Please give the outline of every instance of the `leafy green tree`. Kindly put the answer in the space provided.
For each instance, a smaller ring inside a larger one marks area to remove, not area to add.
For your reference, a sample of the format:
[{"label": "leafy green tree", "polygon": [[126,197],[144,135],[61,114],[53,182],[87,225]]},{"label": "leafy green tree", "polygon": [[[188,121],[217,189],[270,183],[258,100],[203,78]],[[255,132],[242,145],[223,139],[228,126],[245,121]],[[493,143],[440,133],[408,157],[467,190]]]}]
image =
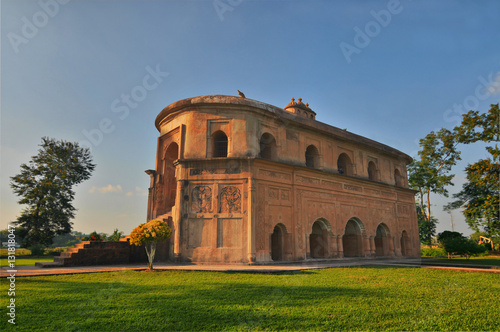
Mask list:
[{"label": "leafy green tree", "polygon": [[95,167],[88,148],[82,148],[78,144],[44,137],[37,155],[32,157],[30,163],[20,165],[21,172],[11,178],[10,185],[16,195],[22,197],[17,203],[28,205],[14,223],[26,229],[24,241],[24,246],[31,246],[36,244],[47,245],[51,244],[53,237],[58,234],[66,234],[70,232],[72,225],[70,221],[74,216],[75,209],[72,204],[75,194],[71,187],[89,178]]},{"label": "leafy green tree", "polygon": [[60,235],[56,235],[53,239],[52,243],[51,248],[62,247],[67,247],[72,246],[80,242],[80,241],[77,237],[79,233],[77,232],[69,232],[71,233]]},{"label": "leafy green tree", "polygon": [[409,184],[411,188],[417,191],[417,198],[419,202],[416,207],[419,211],[419,224],[423,226],[422,229],[427,229],[428,233],[426,234],[421,233],[421,243],[427,243],[435,234],[435,225],[438,221],[431,215],[431,194],[439,194],[448,197],[449,193],[445,186],[453,185],[452,180],[455,175],[449,173],[452,167],[460,157],[460,153],[456,148],[457,144],[454,133],[444,128],[437,132],[433,131],[420,140],[419,144],[421,149],[418,153],[420,159],[414,159],[408,167],[409,175]]},{"label": "leafy green tree", "polygon": [[468,259],[472,256],[485,252],[487,250],[485,246],[479,244],[473,240],[465,237],[460,233],[456,232],[444,231],[438,235],[438,241],[442,246],[448,254],[449,258],[453,255],[459,255],[464,256]]},{"label": "leafy green tree", "polygon": [[457,141],[461,143],[468,144],[481,141],[489,143],[495,142],[495,146],[487,146],[486,149],[491,156],[490,158],[480,160],[473,164],[469,164],[466,169],[467,181],[463,186],[461,191],[453,196],[456,200],[447,205],[444,209],[449,209],[463,208],[463,213],[470,228],[476,231],[484,230],[489,237],[500,235],[500,203],[499,199],[500,193],[500,150],[498,146],[500,139],[500,117],[499,104],[491,105],[490,109],[487,113],[481,114],[476,111],[471,111],[463,115],[462,125],[455,127]]},{"label": "leafy green tree", "polygon": [[416,208],[417,216],[419,231],[419,236],[421,244],[428,245],[432,245],[432,238],[436,231],[437,219],[431,216],[428,221],[423,215],[422,211],[425,211],[425,206],[422,210],[418,204],[417,204]]}]

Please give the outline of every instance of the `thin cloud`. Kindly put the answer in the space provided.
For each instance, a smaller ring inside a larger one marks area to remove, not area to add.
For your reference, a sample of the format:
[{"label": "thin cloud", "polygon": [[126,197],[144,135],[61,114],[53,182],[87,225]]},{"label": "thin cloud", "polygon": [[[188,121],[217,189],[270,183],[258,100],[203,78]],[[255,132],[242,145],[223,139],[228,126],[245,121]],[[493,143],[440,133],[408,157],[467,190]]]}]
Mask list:
[{"label": "thin cloud", "polygon": [[139,187],[136,187],[135,189],[137,197],[138,196],[147,196],[147,191]]},{"label": "thin cloud", "polygon": [[497,72],[495,79],[488,88],[488,92],[493,95],[495,95],[500,94],[500,72]]},{"label": "thin cloud", "polygon": [[98,192],[103,194],[113,192],[122,192],[122,188],[121,185],[118,185],[114,186],[110,184],[108,186],[102,187],[98,188],[100,187],[93,186],[89,191],[89,193],[93,193]]}]

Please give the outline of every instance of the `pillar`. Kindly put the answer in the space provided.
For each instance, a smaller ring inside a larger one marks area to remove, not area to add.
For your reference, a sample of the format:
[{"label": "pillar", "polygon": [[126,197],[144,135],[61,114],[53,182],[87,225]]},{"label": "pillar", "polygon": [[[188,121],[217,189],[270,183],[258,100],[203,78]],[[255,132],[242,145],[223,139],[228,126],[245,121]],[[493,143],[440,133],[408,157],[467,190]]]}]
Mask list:
[{"label": "pillar", "polygon": [[248,249],[247,258],[249,263],[252,263],[256,261],[256,241],[255,237],[256,227],[255,222],[256,214],[255,210],[256,198],[255,200],[256,195],[256,191],[255,180],[249,177],[248,184],[248,194],[247,207],[248,215],[247,220],[248,228],[248,232],[247,236],[248,240]]}]

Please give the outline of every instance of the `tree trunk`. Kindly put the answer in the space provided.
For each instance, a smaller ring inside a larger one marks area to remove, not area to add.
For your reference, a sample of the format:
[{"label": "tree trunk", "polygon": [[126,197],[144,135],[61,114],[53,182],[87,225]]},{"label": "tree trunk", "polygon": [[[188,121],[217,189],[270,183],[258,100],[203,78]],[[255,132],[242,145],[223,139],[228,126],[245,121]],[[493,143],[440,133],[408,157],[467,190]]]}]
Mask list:
[{"label": "tree trunk", "polygon": [[148,258],[148,266],[149,270],[153,270],[153,264],[156,248],[156,242],[151,242],[153,243],[149,243],[145,244],[145,248]]}]

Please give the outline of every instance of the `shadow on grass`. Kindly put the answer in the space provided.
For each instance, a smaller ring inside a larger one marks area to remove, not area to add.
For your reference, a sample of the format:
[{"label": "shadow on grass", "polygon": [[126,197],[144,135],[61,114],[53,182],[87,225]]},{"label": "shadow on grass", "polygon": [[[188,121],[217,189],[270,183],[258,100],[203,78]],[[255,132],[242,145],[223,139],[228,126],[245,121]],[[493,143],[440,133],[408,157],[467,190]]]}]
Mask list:
[{"label": "shadow on grass", "polygon": [[[342,301],[351,302],[362,301],[364,297],[377,295],[368,292],[341,286],[312,286],[303,279],[315,272],[296,271],[274,275],[272,280],[263,281],[262,276],[240,275],[233,273],[215,273],[206,278],[204,273],[190,273],[186,274],[172,273],[179,282],[172,282],[166,273],[146,274],[139,272],[131,272],[123,274],[97,274],[90,277],[83,276],[74,280],[61,277],[55,278],[23,279],[20,289],[18,312],[20,313],[17,328],[28,330],[164,330],[279,329],[310,329],[311,321],[308,317],[315,308],[315,304],[326,301]],[[247,278],[256,278],[261,282],[253,282]],[[32,295],[23,298],[23,293]],[[3,307],[1,315],[6,315]]]}]

